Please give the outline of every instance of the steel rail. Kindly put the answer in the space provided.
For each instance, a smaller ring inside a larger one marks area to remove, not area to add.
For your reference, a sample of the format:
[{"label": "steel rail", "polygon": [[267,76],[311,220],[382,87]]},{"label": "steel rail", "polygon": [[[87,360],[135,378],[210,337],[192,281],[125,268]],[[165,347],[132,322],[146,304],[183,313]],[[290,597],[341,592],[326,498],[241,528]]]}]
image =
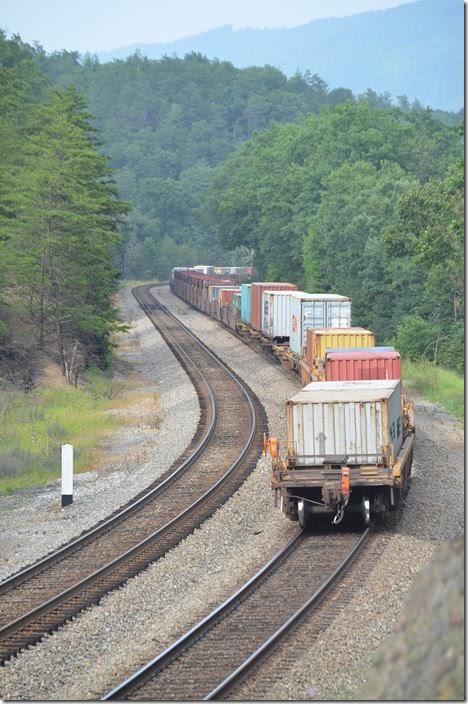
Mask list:
[{"label": "steel rail", "polygon": [[[132,697],[132,693],[161,672],[167,664],[176,659],[188,648],[199,640],[213,625],[222,621],[232,609],[236,607],[246,596],[252,593],[275,572],[278,567],[299,544],[305,533],[301,531],[246,583],[212,612],[161,653],[102,697],[103,701],[111,700],[138,699],[138,695]],[[286,634],[305,612],[312,608],[349,565],[367,537],[370,529],[368,527],[362,534],[346,557],[315,593],[279,628],[242,664],[205,697],[206,701],[215,698],[237,683],[245,674],[252,667]]]},{"label": "steel rail", "polygon": [[267,574],[290,550],[294,548],[303,534],[302,529],[265,565],[238,590],[165,650],[146,664],[139,670],[102,697],[100,701],[113,700],[121,700],[136,685],[144,679],[146,675],[156,668],[160,669],[171,659],[184,650],[191,641],[195,640],[210,626],[221,617],[249,591],[255,588]]},{"label": "steel rail", "polygon": [[354,546],[348,555],[333,573],[313,595],[273,634],[247,659],[243,663],[204,698],[204,701],[215,700],[225,695],[234,685],[239,684],[253,667],[258,665],[262,658],[266,656],[277,643],[283,637],[292,629],[305,614],[308,611],[316,606],[320,600],[335,583],[341,575],[349,566],[364,542],[368,538],[371,528],[367,527]]},{"label": "steel rail", "polygon": [[[54,562],[60,557],[65,557],[76,548],[82,545],[85,541],[102,533],[123,518],[133,512],[140,506],[160,493],[182,473],[191,466],[201,453],[211,437],[215,428],[216,418],[216,402],[208,381],[176,341],[171,340],[171,345],[177,349],[178,353],[192,369],[199,378],[209,399],[211,415],[210,423],[198,444],[188,458],[164,479],[138,499],[132,500],[123,508],[102,521],[76,538],[32,564],[17,572],[0,582],[0,595],[6,590],[20,583]],[[144,307],[140,304],[145,313],[163,337],[162,331],[157,327]],[[196,390],[200,401],[201,399],[200,392]],[[138,301],[138,297],[134,293],[136,289],[131,289]],[[165,335],[170,336],[166,331]]]},{"label": "steel rail", "polygon": [[[181,523],[219,489],[242,462],[252,446],[257,428],[257,420],[254,406],[247,390],[238,378],[200,341],[163,306],[162,310],[171,317],[194,338],[197,342],[232,378],[241,390],[248,403],[251,418],[250,431],[248,439],[237,458],[215,483],[189,506],[161,527],[124,553],[65,590],[0,629],[0,639],[8,638],[46,613],[52,611],[61,604],[70,600],[74,595],[105,577],[119,566],[146,547],[156,542],[161,536],[170,532],[171,528]],[[125,510],[88,532],[72,543],[75,548],[95,534],[103,532],[103,527],[110,528],[117,518],[122,518],[132,508],[148,498],[145,496],[133,503]],[[70,544],[40,562],[42,568],[59,557],[63,558],[71,548]],[[189,465],[196,459],[193,455],[199,455],[209,439],[203,435],[203,440],[192,455],[181,466]],[[30,568],[22,571],[21,575],[25,578],[39,569],[39,562]],[[193,363],[189,360],[193,367],[209,388],[209,383]],[[26,645],[37,641],[43,634],[29,638]],[[161,485],[166,485],[178,472],[173,472]],[[178,347],[178,351],[188,359],[184,351],[176,342],[172,341]],[[152,315],[152,311],[148,312],[148,306],[144,302],[142,306],[147,314]],[[148,295],[159,305],[157,299],[145,288]],[[149,493],[153,496],[160,487],[159,485]],[[215,400],[210,388],[211,399],[216,410]],[[167,335],[167,331],[164,333],[160,330],[162,336]],[[93,597],[91,603],[99,600]],[[110,589],[103,589],[105,594]],[[215,418],[210,425],[212,429]],[[7,580],[10,584],[14,580]],[[157,327],[153,319],[153,324]],[[127,577],[122,582],[126,581]]]}]

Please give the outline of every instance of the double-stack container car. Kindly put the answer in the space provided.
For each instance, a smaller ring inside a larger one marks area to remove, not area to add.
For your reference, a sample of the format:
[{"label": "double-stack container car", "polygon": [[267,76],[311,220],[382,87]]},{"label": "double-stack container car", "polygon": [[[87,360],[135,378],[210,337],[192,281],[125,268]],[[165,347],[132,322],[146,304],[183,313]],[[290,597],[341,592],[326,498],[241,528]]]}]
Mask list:
[{"label": "double-stack container car", "polygon": [[350,298],[336,294],[316,294],[299,291],[293,284],[281,282],[250,282],[245,279],[252,273],[231,267],[213,267],[213,276],[191,270],[174,269],[171,280],[174,293],[227,326],[256,346],[258,342],[278,357],[282,365],[299,373],[305,388],[287,403],[287,444],[285,453],[275,454],[273,461],[272,485],[286,515],[308,528],[320,513],[330,513],[336,523],[342,519],[345,512],[359,511],[367,524],[373,516],[398,508],[407,489],[413,455],[414,425],[411,406],[402,390],[401,358],[393,347],[376,347],[373,331],[352,326]]}]

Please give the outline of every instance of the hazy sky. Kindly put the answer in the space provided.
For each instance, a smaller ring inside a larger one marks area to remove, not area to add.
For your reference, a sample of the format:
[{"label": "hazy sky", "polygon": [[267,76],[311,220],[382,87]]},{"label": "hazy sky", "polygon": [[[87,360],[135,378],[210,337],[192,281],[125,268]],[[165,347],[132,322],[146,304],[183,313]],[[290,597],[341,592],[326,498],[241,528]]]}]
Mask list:
[{"label": "hazy sky", "polygon": [[48,51],[64,49],[83,51],[104,51],[137,43],[166,42],[198,33],[230,23],[236,27],[293,27],[321,17],[343,16],[375,9],[383,9],[407,3],[411,0],[228,0],[136,0],[0,0],[0,27],[9,34],[19,33],[24,41],[31,43],[36,39]]}]

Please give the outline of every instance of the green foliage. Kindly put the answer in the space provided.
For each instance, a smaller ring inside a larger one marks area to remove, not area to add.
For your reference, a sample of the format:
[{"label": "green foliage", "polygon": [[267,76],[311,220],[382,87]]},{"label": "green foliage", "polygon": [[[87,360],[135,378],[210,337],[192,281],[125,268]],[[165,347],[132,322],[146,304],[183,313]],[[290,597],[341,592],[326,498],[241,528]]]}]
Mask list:
[{"label": "green foliage", "polygon": [[411,362],[406,360],[403,365],[404,382],[413,390],[432,401],[440,404],[459,419],[464,419],[464,380],[463,376],[453,371],[445,369],[427,361]]},{"label": "green foliage", "polygon": [[120,255],[125,276],[166,278],[173,265],[193,264],[195,259],[214,264],[236,257],[234,253],[241,241],[230,244],[219,241],[206,199],[217,167],[239,146],[273,122],[294,122],[304,115],[319,111],[323,105],[340,103],[353,96],[343,88],[330,91],[318,76],[297,73],[289,79],[280,71],[270,66],[238,69],[228,62],[211,61],[196,53],[189,54],[183,59],[165,57],[154,62],[136,54],[127,59],[101,65],[89,57],[84,60],[72,51],[47,55],[39,46],[33,52],[36,61],[56,85],[74,84],[85,97],[93,113],[103,141],[103,149],[116,169],[116,179],[122,196],[132,202],[133,211],[123,229],[124,239]]},{"label": "green foliage", "polygon": [[[422,355],[459,370],[463,368],[462,326],[463,308],[463,196],[462,147],[458,128],[447,127],[419,108],[406,111],[371,106],[368,101],[361,99],[333,107],[324,107],[318,115],[309,116],[296,125],[271,125],[269,129],[257,134],[219,167],[206,206],[218,227],[219,236],[226,248],[241,244],[255,251],[255,263],[261,278],[289,280],[310,291],[331,291],[353,297],[353,322],[374,330],[379,344],[389,344],[396,334],[403,352],[415,359]],[[374,104],[386,101],[368,93],[367,98]]]},{"label": "green foliage", "polygon": [[[307,72],[288,78],[273,67],[237,69],[227,62],[211,61],[196,53],[152,62],[138,54],[105,65],[71,51],[47,55],[42,48],[0,38],[1,106],[0,135],[4,137],[0,194],[1,250],[0,281],[12,281],[37,328],[40,345],[51,335],[66,340],[65,366],[75,343],[86,350],[88,362],[102,364],[109,351],[109,334],[118,324],[109,298],[114,286],[117,248],[124,276],[165,280],[171,267],[203,263],[254,264],[262,278],[289,280],[308,290],[333,291],[352,296],[354,322],[373,329],[381,345],[396,338],[410,358],[424,357],[458,370],[463,370],[464,248],[462,137],[451,116],[436,114],[401,95],[396,109],[388,94],[369,90],[357,97],[343,87],[330,91],[322,79]],[[84,94],[103,142],[101,148],[116,169],[115,185],[104,156],[99,155],[89,112],[75,90]],[[120,222],[126,209],[117,196],[117,188],[135,206],[129,218]],[[41,70],[60,90],[47,89]]]},{"label": "green foliage", "polygon": [[433,346],[436,333],[434,325],[429,322],[418,315],[406,315],[397,326],[396,337],[394,341],[395,348],[399,350],[402,355],[412,361],[425,357]]},{"label": "green foliage", "polygon": [[37,389],[27,394],[7,390],[1,394],[0,407],[0,492],[8,493],[15,489],[59,478],[61,469],[61,444],[68,443],[74,445],[74,467],[77,472],[88,469],[92,451],[102,434],[115,428],[117,423],[116,417],[107,414],[115,384],[98,371],[93,369],[89,377],[89,383],[85,389],[66,388],[60,389]]},{"label": "green foliage", "polygon": [[29,314],[39,348],[57,353],[64,373],[71,381],[79,365],[84,366],[89,359],[104,364],[109,351],[109,334],[119,327],[111,300],[117,274],[113,260],[120,240],[117,226],[121,217],[129,209],[119,199],[106,158],[98,152],[95,134],[86,105],[73,87],[60,91],[50,89],[32,61],[31,51],[16,38],[7,42],[2,34],[0,38],[0,100],[6,108],[0,117],[0,132],[3,136],[1,165],[3,176],[0,192],[0,224],[2,235],[2,272],[4,284]]},{"label": "green foliage", "polygon": [[[413,186],[400,198],[393,223],[384,233],[384,247],[393,268],[398,272],[398,263],[403,258],[411,264],[406,281],[409,292],[415,283],[418,289],[418,311],[432,328],[432,338],[428,340],[424,355],[461,373],[464,368],[464,215],[463,163],[459,159],[449,170],[444,179],[432,179],[426,183]],[[411,310],[411,300],[408,301],[407,312]]]}]

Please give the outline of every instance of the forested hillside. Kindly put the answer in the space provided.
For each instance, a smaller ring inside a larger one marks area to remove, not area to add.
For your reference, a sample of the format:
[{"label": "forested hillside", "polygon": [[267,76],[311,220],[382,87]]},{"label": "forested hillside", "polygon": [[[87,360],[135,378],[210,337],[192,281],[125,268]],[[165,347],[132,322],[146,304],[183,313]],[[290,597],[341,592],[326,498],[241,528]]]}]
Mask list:
[{"label": "forested hillside", "polygon": [[379,344],[391,343],[396,337],[398,348],[412,359],[425,355],[460,371],[463,366],[463,151],[461,130],[440,125],[428,112],[384,110],[361,103],[349,102],[304,119],[299,125],[275,125],[258,134],[219,167],[211,196],[212,218],[218,222],[219,234],[226,247],[241,243],[255,252],[254,260],[262,278],[291,280],[307,290],[336,292],[353,297],[354,322],[376,331]]},{"label": "forested hillside", "polygon": [[292,77],[297,70],[317,73],[333,88],[344,85],[359,94],[370,88],[377,92],[389,92],[394,100],[404,94],[433,108],[458,111],[463,107],[463,57],[464,35],[463,3],[459,0],[420,0],[384,10],[359,13],[348,17],[320,19],[293,28],[269,29],[244,28],[235,30],[229,25],[164,44],[139,44],[98,55],[102,61],[125,58],[138,50],[148,58],[159,59],[165,55],[182,57],[189,52],[200,52],[212,59],[227,60],[239,67],[272,65]]},{"label": "forested hillside", "polygon": [[128,207],[119,200],[106,159],[98,150],[95,135],[85,103],[73,87],[55,91],[37,68],[29,49],[15,39],[10,41],[0,34],[0,47],[0,359],[2,370],[11,381],[29,387],[33,382],[35,356],[45,352],[58,360],[65,376],[73,382],[88,363],[103,365],[108,361],[110,333],[119,327],[111,299],[117,274],[114,263],[115,251],[119,241],[118,222]]},{"label": "forested hillside", "polygon": [[[373,328],[380,344],[396,339],[402,351],[415,359],[423,354],[459,371],[462,367],[463,315],[463,137],[451,114],[433,113],[402,97],[396,109],[387,95],[370,91],[355,97],[346,87],[332,90],[317,76],[298,74],[289,79],[274,67],[237,69],[227,62],[211,61],[197,54],[152,61],[137,55],[107,65],[70,51],[48,55],[40,48],[2,39],[4,109],[2,117],[4,186],[2,197],[3,284],[15,292],[7,312],[33,321],[40,346],[54,339],[66,373],[77,348],[103,360],[116,318],[109,299],[115,277],[111,256],[127,278],[166,278],[172,267],[203,263],[250,264],[252,259],[261,276],[290,280],[310,290],[334,291],[353,296],[356,323]],[[133,208],[122,220],[126,206],[120,203],[103,154],[109,158],[120,194]],[[63,289],[66,280],[79,295]]]},{"label": "forested hillside", "polygon": [[213,224],[207,217],[201,203],[212,182],[215,166],[223,161],[235,148],[274,120],[281,122],[294,122],[302,115],[318,112],[323,105],[332,105],[352,97],[352,93],[344,89],[330,91],[319,77],[308,74],[287,79],[281,72],[270,67],[240,70],[225,62],[213,62],[197,54],[188,55],[184,60],[169,58],[154,62],[136,55],[126,60],[102,65],[90,58],[81,60],[78,54],[63,52],[48,56],[38,48],[34,54],[37,63],[56,85],[66,86],[72,83],[84,95],[96,119],[105,152],[111,159],[122,196],[132,203],[133,209],[124,232],[125,242],[122,254],[122,268],[127,276],[166,277],[175,260],[185,266],[196,260],[238,261],[235,254],[226,253],[220,245]]}]

